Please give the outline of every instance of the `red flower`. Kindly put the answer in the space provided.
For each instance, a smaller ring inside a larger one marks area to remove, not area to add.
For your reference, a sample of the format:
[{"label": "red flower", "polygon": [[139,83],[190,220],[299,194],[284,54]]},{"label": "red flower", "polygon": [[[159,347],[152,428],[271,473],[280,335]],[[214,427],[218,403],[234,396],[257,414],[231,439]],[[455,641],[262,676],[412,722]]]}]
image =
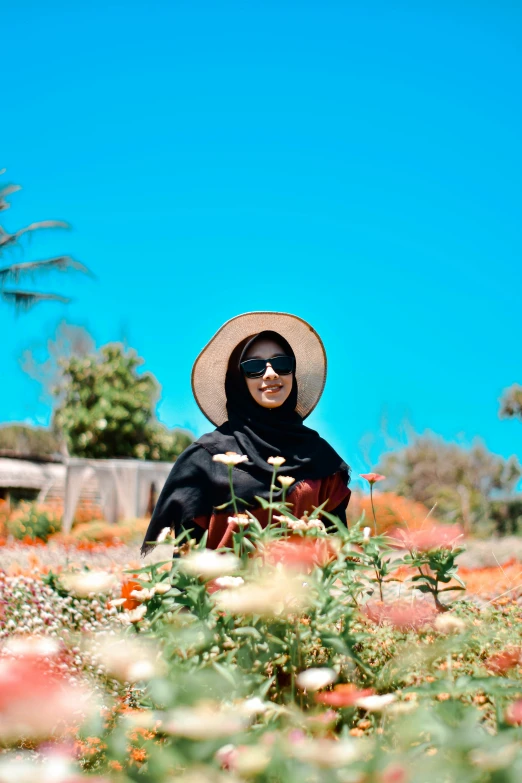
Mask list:
[{"label": "red flower", "polygon": [[507,648],[505,650],[488,657],[485,662],[485,665],[489,670],[498,674],[503,674],[521,663],[522,659],[522,652],[521,648]]},{"label": "red flower", "polygon": [[323,566],[335,558],[337,553],[332,539],[318,538],[307,538],[299,536],[291,536],[286,539],[281,539],[268,544],[265,550],[265,557],[268,562],[274,564],[281,563],[302,570],[311,571],[314,566]]},{"label": "red flower", "polygon": [[505,718],[507,723],[514,725],[518,725],[522,724],[522,700],[518,700],[512,704],[507,708]]},{"label": "red flower", "polygon": [[316,693],[315,701],[333,707],[340,708],[353,706],[358,699],[373,695],[376,692],[372,689],[364,689],[360,690],[353,684],[339,684],[331,691]]},{"label": "red flower", "polygon": [[463,531],[458,525],[447,525],[433,524],[428,527],[416,530],[410,530],[397,529],[391,532],[390,537],[395,540],[396,544],[409,550],[416,550],[422,552],[426,552],[437,549],[452,549],[458,539],[463,536]]},{"label": "red flower", "polygon": [[368,618],[377,624],[381,624],[388,623],[398,630],[405,631],[419,628],[426,625],[434,619],[437,614],[436,608],[432,604],[425,601],[417,601],[399,600],[389,604],[376,601],[371,601],[367,602],[364,608],[364,612]]},{"label": "red flower", "polygon": [[375,483],[385,479],[386,477],[383,475],[373,472],[366,474],[360,474],[360,476],[368,481],[371,486]]}]

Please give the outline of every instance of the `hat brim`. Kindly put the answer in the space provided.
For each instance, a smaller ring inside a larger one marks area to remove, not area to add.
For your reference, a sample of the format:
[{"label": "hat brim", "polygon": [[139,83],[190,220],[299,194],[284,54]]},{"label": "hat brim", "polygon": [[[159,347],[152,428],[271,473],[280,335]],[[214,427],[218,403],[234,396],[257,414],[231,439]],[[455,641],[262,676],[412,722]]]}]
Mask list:
[{"label": "hat brim", "polygon": [[194,396],[199,407],[203,413],[214,425],[219,426],[228,419],[226,407],[225,380],[229,359],[234,348],[244,339],[255,335],[262,331],[271,330],[278,332],[290,343],[296,358],[296,376],[298,383],[298,398],[296,410],[303,419],[309,415],[318,403],[326,383],[327,362],[325,349],[320,337],[310,324],[297,316],[286,313],[260,311],[241,314],[226,322],[203,349],[196,359],[192,371],[192,387]]}]

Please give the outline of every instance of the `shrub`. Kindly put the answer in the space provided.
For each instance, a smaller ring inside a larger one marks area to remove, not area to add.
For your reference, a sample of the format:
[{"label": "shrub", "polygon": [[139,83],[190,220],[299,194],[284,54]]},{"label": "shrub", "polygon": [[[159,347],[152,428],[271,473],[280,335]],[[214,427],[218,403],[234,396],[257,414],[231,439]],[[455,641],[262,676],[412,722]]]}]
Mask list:
[{"label": "shrub", "polygon": [[83,541],[108,544],[122,543],[128,544],[135,540],[140,542],[147,529],[149,520],[147,519],[133,519],[115,524],[110,524],[102,520],[93,520],[81,524],[75,525],[70,535],[71,540],[76,541]]},{"label": "shrub", "polygon": [[10,515],[6,522],[6,532],[15,538],[21,540],[28,537],[45,541],[52,535],[58,532],[61,527],[61,514],[56,507],[36,503],[22,502]]},{"label": "shrub", "polygon": [[[403,527],[411,529],[418,529],[424,524],[429,512],[428,508],[422,504],[391,492],[374,492],[373,496],[378,532],[383,533],[397,527]],[[353,493],[347,511],[349,524],[357,521],[363,512],[365,513],[365,524],[373,528],[373,515],[370,496]],[[436,521],[432,513],[429,520]]]}]

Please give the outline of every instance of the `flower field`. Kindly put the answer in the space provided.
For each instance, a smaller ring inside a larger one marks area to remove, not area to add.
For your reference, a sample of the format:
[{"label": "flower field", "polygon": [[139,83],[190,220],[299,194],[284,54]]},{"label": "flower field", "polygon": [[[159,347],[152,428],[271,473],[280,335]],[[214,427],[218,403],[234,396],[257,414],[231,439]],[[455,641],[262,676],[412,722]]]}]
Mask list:
[{"label": "flower field", "polygon": [[519,782],[522,778],[522,656],[521,625],[522,565],[515,557],[502,564],[475,565],[458,528],[431,523],[376,535],[363,519],[346,530],[320,508],[298,521],[283,501],[273,502],[274,523],[264,531],[252,517],[235,514],[229,521],[234,531],[232,549],[218,553],[168,536],[144,562],[137,559],[138,547],[127,534],[99,541],[96,533],[63,540],[52,535],[46,544],[21,539],[5,541],[0,551],[0,783],[158,782],[213,783],[316,781],[356,783]]}]

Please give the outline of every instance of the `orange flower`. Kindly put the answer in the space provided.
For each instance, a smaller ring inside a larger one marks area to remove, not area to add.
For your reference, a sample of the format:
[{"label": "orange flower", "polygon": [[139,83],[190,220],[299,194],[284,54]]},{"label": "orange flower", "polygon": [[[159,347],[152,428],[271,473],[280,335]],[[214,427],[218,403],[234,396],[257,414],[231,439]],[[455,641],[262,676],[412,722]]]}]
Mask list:
[{"label": "orange flower", "polygon": [[372,689],[359,689],[353,684],[339,684],[331,691],[319,693],[315,694],[315,701],[333,707],[340,708],[352,706],[361,698],[374,695],[375,691]]},{"label": "orange flower", "polygon": [[486,659],[485,664],[487,669],[498,674],[503,674],[521,663],[522,659],[522,652],[521,648],[507,648],[505,650],[490,656]]},{"label": "orange flower", "polygon": [[373,472],[365,474],[360,474],[360,476],[368,481],[371,486],[377,482],[384,480],[386,477],[383,475]]},{"label": "orange flower", "polygon": [[388,623],[398,630],[405,631],[422,627],[433,620],[437,614],[436,608],[432,604],[425,601],[416,601],[398,600],[389,604],[377,601],[371,601],[367,602],[364,608],[364,612],[368,618],[377,624]]},{"label": "orange flower", "polygon": [[121,597],[126,599],[125,604],[123,604],[123,609],[130,611],[137,608],[141,603],[131,596],[132,591],[137,590],[141,590],[142,586],[139,582],[132,580],[127,580],[123,582],[121,590]]}]

